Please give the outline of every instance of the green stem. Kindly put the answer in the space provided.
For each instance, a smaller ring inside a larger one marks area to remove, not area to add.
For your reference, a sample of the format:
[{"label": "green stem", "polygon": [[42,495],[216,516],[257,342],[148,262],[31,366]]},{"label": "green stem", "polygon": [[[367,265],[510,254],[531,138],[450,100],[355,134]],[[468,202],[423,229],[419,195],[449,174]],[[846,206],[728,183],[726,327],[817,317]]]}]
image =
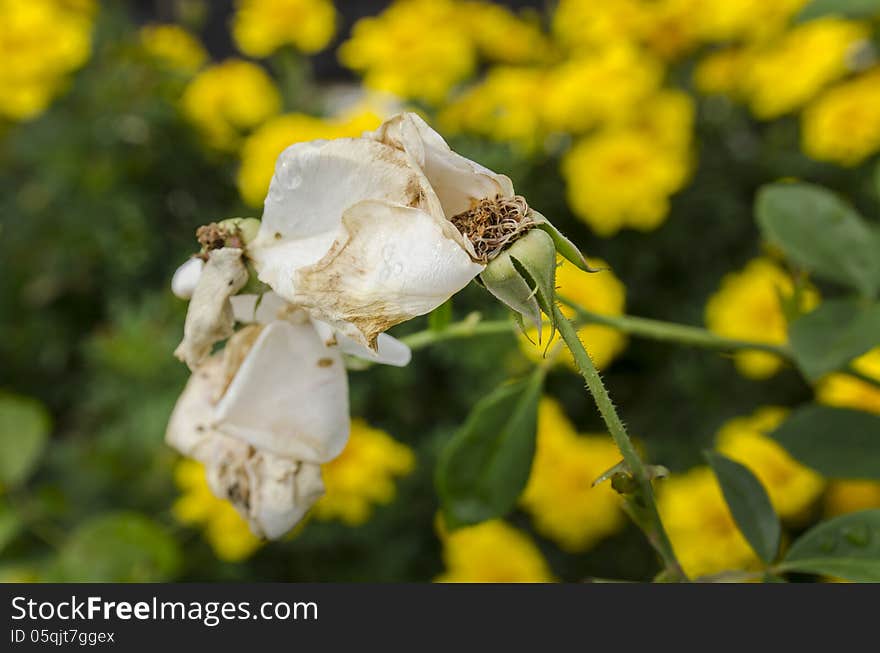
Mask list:
[{"label": "green stem", "polygon": [[619,416],[596,368],[579,338],[573,324],[562,313],[554,303],[554,316],[561,336],[570,351],[606,425],[630,472],[638,486],[638,490],[630,500],[630,514],[645,533],[663,560],[668,576],[680,580],[685,580],[686,576],[676,558],[671,544],[661,522],[649,474],[626,431],[625,427]]},{"label": "green stem", "polygon": [[763,351],[775,354],[789,361],[792,356],[791,351],[785,346],[734,339],[723,337],[703,328],[626,315],[614,316],[594,313],[559,295],[559,300],[574,309],[580,321],[611,326],[627,334],[654,340],[716,350],[733,351],[747,349]]},{"label": "green stem", "polygon": [[459,322],[451,323],[441,330],[430,329],[414,333],[400,339],[413,350],[421,349],[438,342],[484,335],[493,335],[507,333],[511,334],[515,333],[515,324],[509,320],[488,321],[482,322],[472,317]]}]

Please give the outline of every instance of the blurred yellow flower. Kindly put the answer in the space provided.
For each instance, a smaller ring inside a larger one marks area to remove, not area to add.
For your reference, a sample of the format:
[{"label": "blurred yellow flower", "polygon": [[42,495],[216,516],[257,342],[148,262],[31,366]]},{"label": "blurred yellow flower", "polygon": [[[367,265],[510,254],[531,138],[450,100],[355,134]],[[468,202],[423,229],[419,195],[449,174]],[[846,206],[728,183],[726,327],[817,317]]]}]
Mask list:
[{"label": "blurred yellow flower", "polygon": [[457,17],[457,3],[450,0],[397,0],[379,16],[362,18],[353,26],[351,38],[341,45],[338,52],[340,61],[346,66],[364,75],[364,83],[370,89],[392,93],[401,98],[413,98],[435,103],[444,99],[453,85],[466,79],[475,69],[477,57],[476,48],[468,31]]},{"label": "blurred yellow flower", "polygon": [[830,483],[825,496],[824,503],[826,516],[830,517],[868,509],[875,509],[880,508],[880,482],[867,480],[838,480]]},{"label": "blurred yellow flower", "polygon": [[748,53],[748,61],[740,81],[740,90],[748,101],[752,111],[758,118],[771,119],[792,111],[808,101],[824,87],[852,70],[852,59],[858,47],[866,43],[870,35],[870,28],[862,23],[834,17],[827,17],[805,23],[789,31],[781,38]]},{"label": "blurred yellow flower", "polygon": [[672,151],[678,152],[686,161],[692,141],[695,112],[694,102],[690,95],[681,91],[670,89],[663,89],[652,96],[646,98],[632,114],[626,118],[626,126],[639,132],[647,139]]},{"label": "blurred yellow flower", "polygon": [[[622,315],[625,308],[626,288],[601,259],[590,259],[591,267],[603,269],[597,273],[584,272],[560,257],[556,273],[556,286],[559,295],[578,304],[585,309],[603,315]],[[578,328],[577,333],[597,368],[604,369],[626,347],[627,337],[617,330],[607,326],[596,324],[588,324]],[[519,336],[520,349],[533,361],[541,361],[546,350],[548,356],[559,356],[572,370],[577,369],[573,357],[563,345],[558,333],[550,340],[546,340],[548,333],[546,326],[542,343],[537,343],[537,332],[533,329]],[[576,313],[564,303],[561,310],[570,319]]]},{"label": "blurred yellow flower", "polygon": [[480,54],[487,60],[509,64],[523,64],[542,60],[547,57],[551,46],[541,29],[538,15],[531,16],[531,20],[516,15],[509,9],[491,2],[477,1],[466,1],[459,4],[456,19],[462,27],[468,30]]},{"label": "blurred yellow flower", "polygon": [[821,494],[824,487],[824,481],[819,474],[797,462],[775,441],[768,436],[782,421],[787,413],[786,409],[779,407],[761,407],[750,416],[731,419],[722,426],[717,435],[716,445],[719,452],[748,467],[763,485],[777,513],[784,519],[799,519]]},{"label": "blurred yellow flower", "polygon": [[552,129],[565,132],[583,132],[605,122],[613,121],[632,112],[638,104],[658,89],[662,81],[663,67],[647,54],[625,44],[573,58],[550,70],[547,78],[543,109],[548,126]]},{"label": "blurred yellow flower", "polygon": [[638,0],[604,0],[600,2],[586,2],[582,0],[560,0],[552,17],[552,30],[559,42],[570,49],[587,49],[602,48],[609,44],[635,40],[641,32],[644,19],[644,9]]},{"label": "blurred yellow flower", "polygon": [[268,120],[245,139],[240,152],[241,162],[237,177],[237,185],[241,196],[247,204],[257,207],[262,205],[269,187],[278,155],[287,147],[295,143],[317,139],[328,139],[358,136],[365,131],[376,128],[381,122],[381,116],[369,108],[361,108],[341,117],[325,119],[297,113],[281,115]]},{"label": "blurred yellow flower", "polygon": [[806,0],[774,0],[770,2],[763,0],[697,0],[692,2],[696,14],[694,18],[697,30],[703,40],[713,42],[726,42],[740,40],[751,40],[769,37],[783,29],[788,21],[806,4]]},{"label": "blurred yellow flower", "polygon": [[674,475],[662,483],[658,497],[658,509],[678,559],[687,575],[693,578],[729,570],[749,569],[757,565],[758,559],[737,527],[725,501],[714,473],[707,467],[699,467],[680,475]]},{"label": "blurred yellow flower", "polygon": [[322,466],[322,472],[326,493],[313,507],[314,518],[323,520],[338,519],[351,526],[361,525],[370,518],[374,505],[391,503],[396,493],[394,477],[409,474],[415,466],[415,456],[410,448],[396,441],[384,431],[371,427],[361,419],[352,420],[350,439],[341,455],[329,463]]},{"label": "blurred yellow flower", "polygon": [[244,132],[250,131],[280,111],[281,99],[273,81],[259,65],[236,59],[230,59],[221,63],[209,66],[192,79],[184,91],[181,102],[184,113],[202,134],[208,144],[218,149],[231,150],[237,147]]},{"label": "blurred yellow flower", "polygon": [[266,57],[288,44],[305,53],[315,53],[326,47],[334,36],[336,27],[336,12],[332,0],[237,0],[235,13],[232,19],[232,36],[239,50],[249,56],[257,58]]},{"label": "blurred yellow flower", "polygon": [[35,117],[47,108],[50,102],[65,85],[67,75],[82,66],[90,56],[92,23],[89,8],[91,4],[82,7],[68,6],[59,0],[0,0],[0,113],[0,117],[16,120],[27,120]]},{"label": "blurred yellow flower", "polygon": [[139,34],[142,45],[147,53],[164,63],[170,68],[189,73],[194,73],[207,61],[208,55],[199,40],[180,26],[172,24],[157,24],[142,27]]},{"label": "blurred yellow flower", "polygon": [[[795,290],[791,276],[774,262],[766,258],[756,258],[749,262],[742,271],[727,274],[722,280],[719,289],[710,297],[705,309],[705,319],[709,330],[724,337],[762,343],[781,345],[787,342],[787,322],[781,303],[781,298],[790,298]],[[772,353],[754,350],[737,351],[734,357],[737,368],[743,375],[756,379],[768,378],[777,372],[782,364],[781,358]],[[818,293],[810,287],[802,289],[800,300],[802,313],[818,305]]]},{"label": "blurred yellow flower", "polygon": [[175,480],[183,494],[173,505],[172,510],[175,517],[182,523],[201,527],[209,544],[219,558],[226,561],[235,562],[249,558],[261,545],[261,540],[253,535],[246,521],[229,502],[217,498],[210,490],[203,465],[191,459],[183,459],[175,466]]},{"label": "blurred yellow flower", "polygon": [[726,48],[709,53],[699,61],[693,73],[695,85],[700,92],[709,95],[725,95],[731,97],[737,96],[740,81],[746,58],[741,48]]},{"label": "blurred yellow flower", "polygon": [[540,113],[546,87],[546,73],[543,69],[528,67],[496,66],[489,70],[482,81],[445,106],[440,115],[440,123],[446,132],[467,132],[488,137],[494,140],[515,143],[528,150],[538,146],[546,130]]},{"label": "blurred yellow flower", "polygon": [[568,202],[575,214],[589,225],[598,236],[610,237],[624,227],[647,231],[657,228],[665,219],[668,213],[670,196],[683,187],[689,177],[690,157],[678,148],[665,147],[663,143],[636,129],[624,128],[606,130],[581,140],[563,157],[562,174],[566,181]]},{"label": "blurred yellow flower", "polygon": [[802,146],[805,153],[814,159],[833,162],[846,166],[855,166],[880,149],[880,99],[880,68],[876,68],[870,72],[839,84],[823,93],[807,106],[802,116]]},{"label": "blurred yellow flower", "polygon": [[551,571],[538,548],[527,535],[500,520],[492,520],[474,526],[462,528],[448,533],[441,531],[443,555],[446,571],[437,578],[436,582],[491,583],[532,583],[553,582]]},{"label": "blurred yellow flower", "polygon": [[[880,415],[880,387],[847,374],[836,373],[828,376],[819,383],[816,393],[819,402],[829,405],[867,411]],[[880,382],[880,346],[866,353],[852,361],[853,368],[868,377],[876,379]]]},{"label": "blurred yellow flower", "polygon": [[537,447],[528,484],[521,498],[521,504],[530,514],[538,532],[558,543],[561,548],[572,553],[586,551],[603,538],[619,530],[625,521],[618,495],[607,482],[591,488],[593,480],[620,461],[620,455],[610,438],[603,434],[579,435],[556,401],[543,397],[539,409],[537,439]]}]

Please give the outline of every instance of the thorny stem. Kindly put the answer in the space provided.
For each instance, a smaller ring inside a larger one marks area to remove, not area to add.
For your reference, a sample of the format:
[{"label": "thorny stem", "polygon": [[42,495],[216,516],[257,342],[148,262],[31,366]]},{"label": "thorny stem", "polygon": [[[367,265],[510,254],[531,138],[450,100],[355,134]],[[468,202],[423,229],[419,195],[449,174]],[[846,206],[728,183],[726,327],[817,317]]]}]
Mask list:
[{"label": "thorny stem", "polygon": [[646,535],[663,561],[667,575],[671,580],[683,580],[687,579],[675,555],[670,541],[661,522],[649,474],[626,431],[624,426],[597,370],[580,340],[573,324],[554,303],[554,316],[561,336],[570,351],[608,429],[638,487],[632,495],[627,497],[629,513]]}]

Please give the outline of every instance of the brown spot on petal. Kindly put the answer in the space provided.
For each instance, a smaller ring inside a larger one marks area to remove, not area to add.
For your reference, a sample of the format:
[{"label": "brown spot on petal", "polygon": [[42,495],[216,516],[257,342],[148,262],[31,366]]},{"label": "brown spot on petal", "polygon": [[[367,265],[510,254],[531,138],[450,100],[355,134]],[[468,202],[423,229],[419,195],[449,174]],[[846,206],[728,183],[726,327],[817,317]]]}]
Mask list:
[{"label": "brown spot on petal", "polygon": [[318,367],[325,368],[330,366],[333,364],[333,360],[330,358],[320,358],[317,363]]}]

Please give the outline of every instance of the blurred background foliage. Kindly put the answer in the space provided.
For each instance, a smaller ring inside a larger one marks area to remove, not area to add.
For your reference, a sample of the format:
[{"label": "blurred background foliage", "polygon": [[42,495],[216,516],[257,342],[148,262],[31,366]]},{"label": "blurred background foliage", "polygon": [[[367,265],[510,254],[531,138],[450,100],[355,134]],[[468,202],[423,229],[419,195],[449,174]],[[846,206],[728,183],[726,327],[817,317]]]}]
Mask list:
[{"label": "blurred background foliage", "polygon": [[[194,229],[229,216],[258,215],[278,152],[294,141],[357,135],[403,107],[421,112],[465,155],[513,178],[517,191],[611,272],[590,276],[561,268],[560,292],[599,313],[637,315],[706,327],[728,337],[784,345],[790,318],[842,293],[838,287],[810,279],[762,241],[752,208],[759,186],[791,177],[827,186],[858,208],[876,233],[880,209],[880,81],[877,3],[836,1],[630,0],[497,3],[461,0],[332,3],[328,0],[97,2],[90,0],[0,0],[0,545],[0,576],[7,580],[197,580],[356,581],[649,579],[658,569],[651,550],[624,518],[611,488],[589,489],[590,482],[617,459],[594,408],[564,359],[553,369],[539,415],[538,453],[520,510],[507,519],[448,533],[435,518],[439,504],[431,480],[438,452],[481,396],[541,358],[526,341],[503,335],[442,343],[417,352],[410,367],[352,371],[353,442],[324,472],[328,493],[306,524],[281,542],[259,543],[232,507],[211,497],[200,468],[181,461],[163,442],[164,426],[187,375],[171,354],[181,335],[185,306],[168,291],[171,272],[195,249]],[[797,462],[769,436],[789,408],[813,399],[880,414],[880,389],[868,380],[837,374],[808,383],[789,363],[752,351],[730,356],[633,338],[594,324],[581,332],[633,434],[650,456],[674,472],[661,491],[661,509],[684,566],[694,575],[753,565],[755,556],[736,529],[700,451],[713,447],[753,469],[792,536],[825,516],[880,506],[880,483],[827,478]],[[454,299],[453,316],[505,317],[482,290],[472,286]],[[853,363],[862,376],[880,379],[880,349],[872,349]],[[397,336],[427,328],[427,318],[396,328]],[[880,471],[876,456],[864,466]]]}]

